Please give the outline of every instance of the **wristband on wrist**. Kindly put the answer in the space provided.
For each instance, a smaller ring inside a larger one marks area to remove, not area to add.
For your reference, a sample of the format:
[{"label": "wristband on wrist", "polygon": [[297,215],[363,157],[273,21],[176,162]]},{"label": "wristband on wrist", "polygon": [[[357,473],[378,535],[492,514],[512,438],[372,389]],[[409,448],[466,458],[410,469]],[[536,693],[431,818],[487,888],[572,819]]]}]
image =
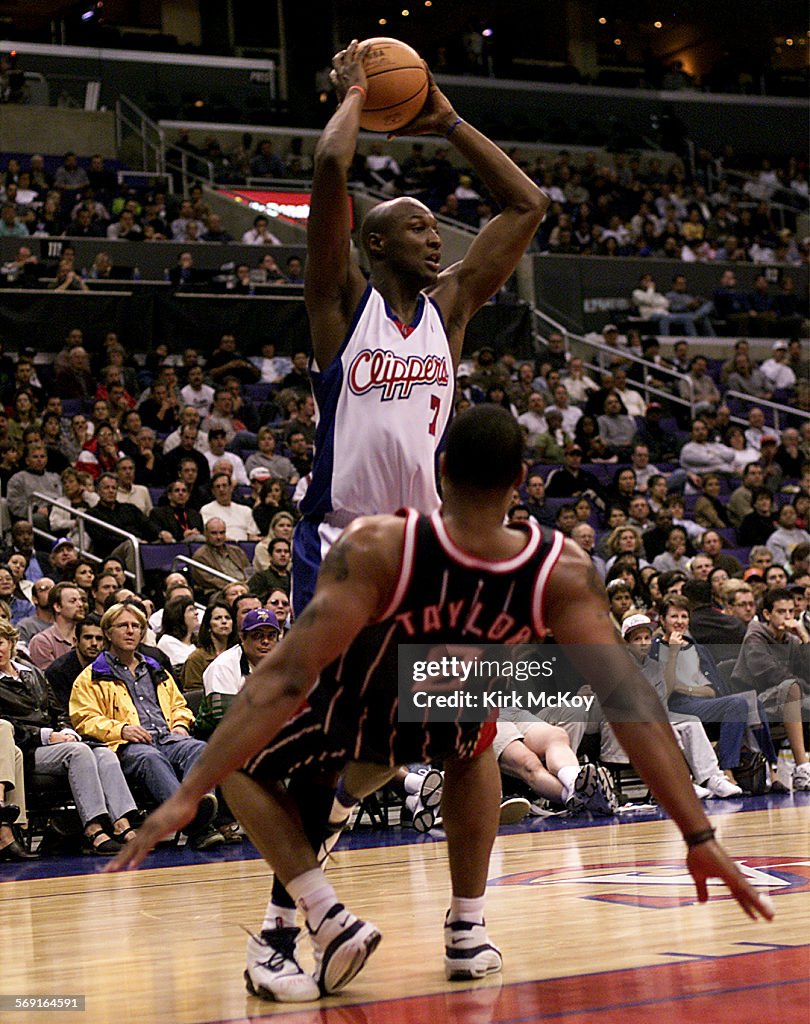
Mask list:
[{"label": "wristband on wrist", "polygon": [[715,829],[710,827],[704,830],[692,833],[684,836],[684,840],[688,848],[693,848],[714,839],[715,835]]},{"label": "wristband on wrist", "polygon": [[461,117],[457,117],[455,121],[451,125],[448,129],[445,134],[445,138],[449,138],[458,126],[463,123],[463,119]]},{"label": "wristband on wrist", "polygon": [[367,94],[366,89],[360,85],[356,84],[350,86],[346,93],[347,97],[351,91],[356,90],[361,93],[364,101],[365,101]]}]

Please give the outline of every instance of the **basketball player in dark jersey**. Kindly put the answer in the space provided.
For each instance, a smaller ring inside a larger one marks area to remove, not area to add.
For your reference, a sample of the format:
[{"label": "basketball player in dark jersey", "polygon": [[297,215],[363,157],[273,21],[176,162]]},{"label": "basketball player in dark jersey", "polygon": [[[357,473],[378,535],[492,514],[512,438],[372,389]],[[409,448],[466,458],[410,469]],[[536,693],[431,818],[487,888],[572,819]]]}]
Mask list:
[{"label": "basketball player in dark jersey", "polygon": [[[451,425],[441,467],[444,502],[439,516],[398,515],[360,518],[346,530],[324,561],[315,596],[282,644],[257,667],[180,789],[145,821],[137,837],[112,863],[110,870],[136,867],[155,843],[193,819],[200,798],[217,783],[248,834],[305,914],[317,965],[312,978],[295,962],[295,928],[276,929],[267,973],[282,972],[289,982],[275,997],[300,1000],[338,992],[358,973],[381,937],[376,928],[345,909],[322,873],[294,803],[287,798],[281,782],[298,764],[315,761],[337,771],[352,757],[369,758],[384,773],[403,761],[441,755],[446,759],[443,809],[453,894],[445,925],[445,968],[448,978],[477,978],[501,970],[501,954],[488,939],[483,914],[489,855],[497,829],[500,783],[492,748],[493,722],[414,727],[396,720],[397,675],[380,671],[398,642],[472,643],[513,640],[549,629],[598,696],[631,760],[687,839],[687,862],[701,901],[707,900],[707,878],[720,877],[750,918],[774,916],[766,898],[759,896],[716,842],[656,694],[635,667],[612,626],[604,588],[580,549],[554,532],[534,527],[517,531],[502,525],[515,486],[522,480],[522,440],[518,424],[504,409],[483,405],[463,412]],[[598,660],[577,644],[601,644]]]}]

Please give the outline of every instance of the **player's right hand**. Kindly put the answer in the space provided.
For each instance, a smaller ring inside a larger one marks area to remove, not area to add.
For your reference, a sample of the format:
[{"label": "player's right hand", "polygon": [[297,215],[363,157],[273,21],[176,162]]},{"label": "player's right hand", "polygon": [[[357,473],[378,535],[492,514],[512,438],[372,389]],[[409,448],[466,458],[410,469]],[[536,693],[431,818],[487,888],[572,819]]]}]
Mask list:
[{"label": "player's right hand", "polygon": [[342,103],[349,89],[355,85],[367,90],[367,80],[363,64],[363,59],[368,51],[368,46],[361,47],[357,39],[353,39],[345,49],[338,52],[332,59],[332,70],[330,74],[330,79],[337,95],[338,102]]},{"label": "player's right hand", "polygon": [[720,878],[727,886],[745,913],[755,921],[759,916],[769,921],[774,918],[774,910],[767,895],[756,891],[742,874],[739,869],[716,841],[711,840],[688,849],[687,867],[695,882],[699,902],[708,902],[707,879],[712,878]]},{"label": "player's right hand", "polygon": [[137,831],[135,839],[125,845],[121,851],[103,868],[104,872],[116,872],[135,869],[145,858],[158,842],[179,831],[193,819],[196,813],[199,800],[186,796],[181,787],[148,817]]}]

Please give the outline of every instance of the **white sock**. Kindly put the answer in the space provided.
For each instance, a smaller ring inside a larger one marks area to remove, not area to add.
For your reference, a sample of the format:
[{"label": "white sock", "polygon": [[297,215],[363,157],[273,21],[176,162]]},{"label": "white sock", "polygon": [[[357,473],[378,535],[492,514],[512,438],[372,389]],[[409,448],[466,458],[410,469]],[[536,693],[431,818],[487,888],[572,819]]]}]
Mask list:
[{"label": "white sock", "polygon": [[564,790],[563,797],[564,802],[572,795],[575,782],[580,770],[580,765],[566,765],[559,769],[556,776],[563,786]]},{"label": "white sock", "polygon": [[270,900],[267,906],[264,920],[262,924],[262,931],[273,930],[280,928],[286,928],[295,927],[296,923],[296,912],[295,908],[291,908],[279,906]]},{"label": "white sock", "polygon": [[482,924],[486,897],[485,893],[478,898],[467,898],[452,896],[448,922],[463,921],[471,923]]},{"label": "white sock", "polygon": [[403,781],[403,786],[406,794],[411,795],[415,794],[419,792],[424,781],[425,773],[409,772]]},{"label": "white sock", "polygon": [[338,902],[334,888],[329,884],[321,868],[314,868],[292,879],[286,886],[288,892],[305,914],[308,924],[312,930],[317,930],[324,916],[331,906]]}]

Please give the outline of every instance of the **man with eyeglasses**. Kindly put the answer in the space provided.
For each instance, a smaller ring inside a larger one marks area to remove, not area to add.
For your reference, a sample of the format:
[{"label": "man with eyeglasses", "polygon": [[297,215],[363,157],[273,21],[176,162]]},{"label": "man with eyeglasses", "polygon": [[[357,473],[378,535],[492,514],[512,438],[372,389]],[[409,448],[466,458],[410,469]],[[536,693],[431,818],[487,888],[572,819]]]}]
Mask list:
[{"label": "man with eyeglasses", "polygon": [[724,610],[726,614],[735,618],[746,628],[756,615],[756,602],[753,590],[747,582],[732,578],[724,583],[721,591],[724,604]]},{"label": "man with eyeglasses", "polygon": [[49,628],[53,623],[53,615],[48,603],[48,597],[54,586],[54,581],[48,577],[42,577],[32,586],[31,600],[35,609],[34,614],[19,621],[16,627],[20,637],[20,643],[27,646],[35,635]]},{"label": "man with eyeglasses", "polygon": [[[125,777],[149,790],[155,799],[162,802],[175,791],[205,747],[203,742],[190,736],[194,717],[172,676],[156,661],[138,651],[147,626],[146,615],[133,604],[116,603],[101,616],[100,625],[107,647],[77,677],[71,690],[69,709],[74,728],[85,738],[107,745],[118,755]],[[210,826],[218,808],[216,798],[211,791],[202,800],[196,817],[185,830],[193,850],[205,850],[224,842],[223,837]]]}]

